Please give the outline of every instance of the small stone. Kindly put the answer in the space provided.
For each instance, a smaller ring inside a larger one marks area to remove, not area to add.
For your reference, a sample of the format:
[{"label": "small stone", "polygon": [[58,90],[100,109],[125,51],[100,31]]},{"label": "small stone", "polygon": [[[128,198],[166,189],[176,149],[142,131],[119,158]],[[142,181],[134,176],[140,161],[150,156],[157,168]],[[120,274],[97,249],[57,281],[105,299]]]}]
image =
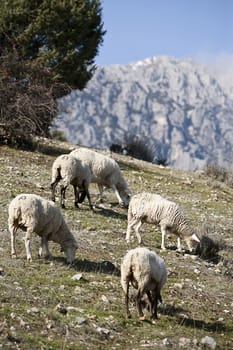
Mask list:
[{"label": "small stone", "polygon": [[76,286],[74,290],[76,292],[74,293],[81,294],[83,290],[82,289],[80,286]]},{"label": "small stone", "polygon": [[102,295],[101,298],[104,303],[109,303],[109,301],[105,295]]},{"label": "small stone", "polygon": [[73,311],[83,313],[84,311],[84,309],[78,307],[68,306],[67,309],[67,311]]},{"label": "small stone", "polygon": [[169,339],[168,338],[164,338],[162,341],[162,345],[167,347],[171,347],[172,345]]},{"label": "small stone", "polygon": [[205,348],[208,349],[214,350],[216,347],[216,342],[212,337],[206,336],[201,339],[201,344],[204,345]]},{"label": "small stone", "polygon": [[191,341],[191,339],[183,337],[182,336],[179,340],[179,347],[186,347],[190,345]]},{"label": "small stone", "polygon": [[42,184],[38,183],[36,183],[36,187],[40,189],[44,189],[44,186]]},{"label": "small stone", "polygon": [[231,312],[230,311],[226,309],[224,309],[223,312],[227,314]]},{"label": "small stone", "polygon": [[199,259],[199,256],[194,254],[190,254],[188,255],[192,258],[191,259],[195,261]]},{"label": "small stone", "polygon": [[20,319],[20,325],[21,327],[25,327],[26,323],[21,317]]},{"label": "small stone", "polygon": [[76,321],[78,325],[82,325],[82,324],[86,323],[86,319],[82,317],[76,317]]},{"label": "small stone", "polygon": [[73,276],[72,275],[72,280],[81,280],[83,278],[83,274],[82,273],[78,273],[80,274],[77,274]]},{"label": "small stone", "polygon": [[174,283],[174,288],[183,289],[184,288],[184,284],[180,283]]},{"label": "small stone", "polygon": [[36,307],[32,307],[31,309],[27,310],[27,313],[31,314],[29,313],[36,314],[40,313],[40,310]]},{"label": "small stone", "polygon": [[110,330],[106,329],[107,328],[97,327],[97,331],[102,334],[107,335],[111,334],[110,333]]}]

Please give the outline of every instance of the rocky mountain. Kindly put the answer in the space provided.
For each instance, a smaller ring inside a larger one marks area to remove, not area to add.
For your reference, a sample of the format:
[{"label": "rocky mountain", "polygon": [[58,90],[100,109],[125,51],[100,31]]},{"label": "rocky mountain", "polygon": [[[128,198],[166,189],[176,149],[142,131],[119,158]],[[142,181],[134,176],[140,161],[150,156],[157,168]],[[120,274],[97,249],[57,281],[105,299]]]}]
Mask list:
[{"label": "rocky mountain", "polygon": [[230,168],[233,158],[233,99],[229,92],[212,76],[208,72],[206,68],[190,60],[180,60],[164,56],[150,58],[127,65],[115,65],[98,68],[95,75],[83,91],[74,91],[60,101],[60,112],[55,125],[66,134],[68,140],[75,143],[93,147],[108,148],[111,143],[124,140],[125,135],[130,133],[149,140],[157,145],[157,149],[168,161],[169,165],[178,168],[188,170],[201,169],[209,162]]}]

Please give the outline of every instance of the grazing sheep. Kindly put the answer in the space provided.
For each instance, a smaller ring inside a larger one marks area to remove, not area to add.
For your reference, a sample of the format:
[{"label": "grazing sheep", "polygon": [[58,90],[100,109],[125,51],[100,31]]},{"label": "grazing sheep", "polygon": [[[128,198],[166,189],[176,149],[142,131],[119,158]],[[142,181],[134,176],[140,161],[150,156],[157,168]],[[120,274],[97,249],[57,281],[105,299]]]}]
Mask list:
[{"label": "grazing sheep", "polygon": [[[74,204],[78,209],[78,203],[81,203],[84,199],[87,194],[90,209],[93,209],[88,188],[89,184],[91,180],[91,174],[90,169],[88,165],[82,161],[69,154],[64,154],[57,157],[52,166],[52,180],[51,184],[52,200],[55,201],[55,191],[57,184],[61,179],[63,183],[61,186],[61,206],[65,209],[65,193],[68,186],[70,183],[74,189],[75,200]],[[79,199],[79,193],[77,187],[82,193]]]},{"label": "grazing sheep", "polygon": [[142,310],[142,298],[145,292],[147,294],[150,313],[153,322],[157,317],[157,309],[158,301],[162,302],[161,294],[161,290],[167,279],[167,271],[163,259],[154,252],[144,247],[138,247],[127,252],[123,259],[121,266],[121,283],[125,296],[125,304],[127,317],[130,317],[129,304],[129,281],[137,291],[136,302],[136,306],[139,318],[143,321],[144,317]]},{"label": "grazing sheep", "polygon": [[121,206],[128,207],[130,192],[127,185],[126,181],[123,176],[121,172],[120,168],[117,162],[113,159],[107,156],[91,150],[84,148],[80,148],[73,150],[70,154],[82,160],[87,163],[90,167],[91,172],[92,176],[91,182],[97,183],[99,190],[99,197],[102,202],[103,187],[105,186],[109,188],[112,188],[115,193],[119,203]]},{"label": "grazing sheep", "polygon": [[41,245],[39,249],[39,255],[41,258],[43,247],[46,251],[46,257],[52,257],[48,247],[48,241],[50,240],[60,244],[62,249],[65,253],[67,259],[67,263],[72,263],[75,257],[75,253],[77,248],[77,243],[75,238],[65,222],[60,210],[53,202],[34,194],[20,194],[12,200],[9,206],[9,210],[8,225],[11,236],[11,252],[12,258],[16,258],[15,239],[18,228],[19,228],[26,232],[25,239],[24,237],[27,259],[28,261],[32,261],[30,243],[33,233],[35,233],[41,237]]},{"label": "grazing sheep", "polygon": [[143,193],[137,194],[132,197],[129,204],[128,215],[128,224],[126,236],[126,241],[129,242],[130,240],[131,229],[134,228],[139,244],[143,243],[139,231],[139,229],[144,222],[154,224],[159,224],[161,229],[162,239],[161,249],[165,251],[165,235],[168,230],[178,236],[177,248],[181,252],[181,244],[180,240],[181,238],[185,240],[190,251],[192,251],[200,240],[199,239],[190,225],[181,208],[177,204],[162,197],[159,195],[145,192]]}]

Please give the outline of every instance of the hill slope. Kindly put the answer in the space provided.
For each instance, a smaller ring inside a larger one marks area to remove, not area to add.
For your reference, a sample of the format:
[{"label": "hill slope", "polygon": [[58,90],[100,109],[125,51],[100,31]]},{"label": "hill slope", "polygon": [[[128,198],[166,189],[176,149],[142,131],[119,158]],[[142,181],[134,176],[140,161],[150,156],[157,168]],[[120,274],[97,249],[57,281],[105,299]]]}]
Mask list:
[{"label": "hill slope", "polygon": [[61,111],[57,123],[58,127],[64,131],[70,141],[92,147],[108,148],[111,143],[124,140],[124,133],[137,134],[142,137],[149,139],[157,145],[160,151],[168,160],[170,165],[182,169],[191,170],[202,167],[208,162],[216,163],[227,167],[231,166],[233,143],[233,104],[232,95],[220,85],[214,77],[210,76],[206,69],[190,60],[179,60],[169,57],[152,57],[152,58],[126,65],[114,65],[99,68],[93,78],[82,92],[74,91],[61,102]]},{"label": "hill slope", "polygon": [[[15,195],[24,192],[36,193],[45,197],[50,198],[49,190],[51,167],[56,154],[69,151],[74,145],[66,143],[56,143],[44,140],[40,148],[43,152],[34,153],[1,147],[0,166],[0,233],[1,237],[0,252],[1,256],[0,279],[1,306],[0,313],[0,346],[5,349],[119,349],[164,348],[164,344],[168,344],[175,349],[182,345],[188,349],[200,349],[201,339],[206,336],[213,337],[219,349],[233,349],[233,332],[232,321],[233,313],[232,294],[233,290],[232,275],[222,261],[217,265],[201,259],[194,260],[190,255],[179,254],[173,249],[177,239],[173,236],[167,237],[168,250],[160,253],[161,236],[159,229],[150,225],[144,225],[143,239],[146,245],[160,254],[164,259],[168,269],[168,280],[162,293],[164,304],[159,306],[159,319],[155,326],[148,321],[138,321],[132,299],[130,304],[133,311],[132,319],[126,320],[125,315],[124,302],[119,275],[113,267],[119,268],[121,259],[128,249],[125,240],[127,210],[119,207],[112,191],[105,191],[105,204],[97,206],[94,214],[90,211],[86,201],[78,210],[73,208],[73,193],[71,187],[67,192],[67,209],[62,211],[72,231],[78,236],[79,248],[74,266],[67,268],[64,257],[57,244],[50,244],[54,259],[49,261],[37,258],[38,237],[33,238],[32,247],[34,260],[31,264],[26,262],[24,245],[21,232],[17,237],[18,259],[13,261],[10,257],[10,241],[7,226],[7,205]],[[220,252],[220,256],[230,263],[233,258],[232,248],[233,244],[232,228],[233,190],[221,184],[194,173],[165,168],[122,156],[113,155],[117,159],[133,193],[145,190],[156,192],[176,201],[180,204],[199,232],[205,224],[210,231],[219,233],[226,242],[226,247]],[[97,198],[97,188],[92,184],[90,190],[94,203]],[[81,274],[77,280],[71,279],[76,273]],[[138,245],[135,239],[131,244],[132,248]]]}]

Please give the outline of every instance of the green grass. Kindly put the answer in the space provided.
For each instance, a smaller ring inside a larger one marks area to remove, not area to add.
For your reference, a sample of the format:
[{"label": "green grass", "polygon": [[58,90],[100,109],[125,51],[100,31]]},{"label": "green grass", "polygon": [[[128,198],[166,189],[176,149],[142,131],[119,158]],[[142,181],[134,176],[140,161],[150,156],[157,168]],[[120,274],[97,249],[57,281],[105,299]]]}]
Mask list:
[{"label": "green grass", "polygon": [[[161,236],[158,228],[148,224],[144,224],[142,235],[145,245],[159,253],[164,259],[168,269],[168,280],[162,292],[164,303],[159,306],[159,320],[152,326],[148,316],[145,322],[138,321],[134,301],[134,291],[130,289],[132,318],[127,320],[125,316],[124,299],[119,274],[111,269],[113,263],[119,270],[122,258],[128,249],[137,246],[136,238],[128,247],[125,241],[127,222],[127,210],[119,207],[113,191],[105,191],[105,201],[103,206],[96,204],[95,214],[90,211],[86,201],[77,211],[73,204],[73,193],[70,187],[67,192],[66,207],[62,212],[69,226],[77,236],[79,244],[75,263],[72,267],[68,267],[58,245],[51,242],[50,247],[54,258],[50,261],[38,258],[39,237],[33,237],[32,246],[33,262],[28,264],[22,237],[24,236],[19,232],[16,243],[18,258],[14,260],[10,258],[10,240],[7,224],[7,210],[10,200],[19,193],[36,193],[44,197],[50,198],[51,167],[59,149],[67,152],[74,146],[66,143],[43,141],[39,149],[43,152],[32,153],[1,146],[0,163],[0,287],[1,302],[0,313],[0,346],[4,349],[129,349],[160,348],[163,340],[167,337],[173,348],[178,348],[179,340],[183,337],[190,339],[190,344],[186,348],[201,349],[200,340],[207,335],[213,337],[217,343],[217,349],[233,349],[233,299],[232,274],[225,274],[223,263],[216,265],[200,259],[194,260],[188,255],[178,254],[173,248],[176,244],[176,238],[171,235],[166,238],[166,244],[171,247],[165,252],[160,252]],[[200,176],[192,172],[184,172],[169,168],[164,168],[131,158],[118,155],[112,155],[118,160],[132,192],[150,191],[161,194],[175,201],[181,205],[198,233],[204,224],[208,224],[216,228],[226,243],[226,248],[218,253],[223,258],[233,260],[233,233],[232,228],[233,190],[222,183],[217,185],[204,175]],[[97,187],[92,183],[90,190],[94,203],[97,199]],[[60,313],[56,308],[60,303],[69,311],[65,314]],[[83,277],[78,281],[71,278],[79,272]],[[78,324],[77,317],[85,318],[84,324]],[[109,262],[107,268],[103,270],[103,261]]]}]

